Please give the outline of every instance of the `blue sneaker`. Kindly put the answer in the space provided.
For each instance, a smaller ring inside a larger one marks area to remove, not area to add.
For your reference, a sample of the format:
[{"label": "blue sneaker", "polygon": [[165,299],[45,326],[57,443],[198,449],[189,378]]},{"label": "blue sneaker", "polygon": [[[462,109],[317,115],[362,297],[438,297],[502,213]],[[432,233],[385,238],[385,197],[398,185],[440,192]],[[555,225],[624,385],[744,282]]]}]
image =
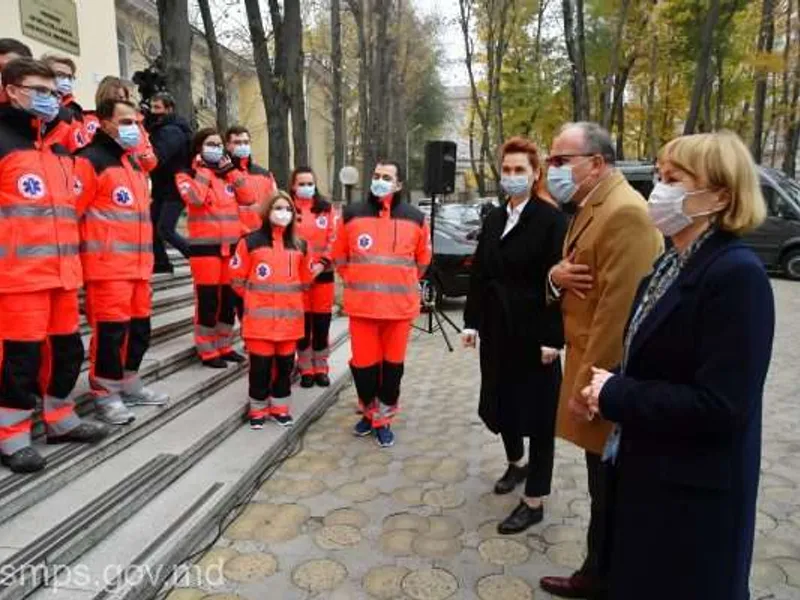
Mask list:
[{"label": "blue sneaker", "polygon": [[375,434],[377,443],[380,447],[385,448],[392,447],[395,442],[395,437],[389,426],[382,426],[375,429]]},{"label": "blue sneaker", "polygon": [[364,417],[355,425],[353,432],[355,436],[360,437],[364,437],[370,435],[372,432],[372,426],[371,422],[368,418]]}]

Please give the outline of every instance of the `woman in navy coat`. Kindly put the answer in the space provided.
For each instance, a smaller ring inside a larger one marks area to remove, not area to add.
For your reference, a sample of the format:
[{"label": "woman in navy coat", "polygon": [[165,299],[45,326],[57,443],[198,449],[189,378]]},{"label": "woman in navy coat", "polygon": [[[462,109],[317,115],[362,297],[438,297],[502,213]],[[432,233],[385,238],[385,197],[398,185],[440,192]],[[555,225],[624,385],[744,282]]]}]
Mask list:
[{"label": "woman in navy coat", "polygon": [[731,132],[679,137],[664,148],[659,159],[660,180],[647,203],[655,224],[675,245],[656,264],[653,274],[642,283],[631,313],[624,344],[623,362],[616,374],[596,369],[591,385],[584,390],[586,416],[600,414],[617,425],[606,446],[605,458],[613,464],[616,484],[612,489],[613,515],[609,598],[613,600],[746,600],[753,547],[760,462],[763,388],[770,360],[774,328],[774,301],[770,283],[759,259],[737,238],[760,224],[766,214],[756,171],[747,147]]}]

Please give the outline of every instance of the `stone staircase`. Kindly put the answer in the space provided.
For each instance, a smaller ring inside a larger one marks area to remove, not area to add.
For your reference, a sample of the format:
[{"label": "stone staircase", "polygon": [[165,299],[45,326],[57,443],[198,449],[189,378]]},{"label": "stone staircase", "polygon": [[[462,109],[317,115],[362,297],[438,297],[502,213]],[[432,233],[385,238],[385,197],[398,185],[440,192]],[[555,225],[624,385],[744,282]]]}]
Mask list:
[{"label": "stone staircase", "polygon": [[[193,297],[188,264],[177,259],[175,274],[154,277],[152,344],[140,372],[148,384],[170,393],[171,403],[164,407],[135,407],[136,422],[116,429],[99,445],[37,446],[48,459],[46,471],[26,476],[0,470],[0,599],[51,598],[62,600],[152,598],[173,570],[215,533],[222,519],[246,498],[291,449],[295,440],[330,404],[348,379],[347,319],[337,317],[332,324],[331,388],[294,389],[292,403],[296,426],[288,431],[270,423],[263,431],[251,431],[245,422],[246,366],[232,365],[224,370],[205,369],[194,353],[192,334]],[[80,413],[90,418],[93,410],[85,365],[75,393]],[[84,342],[88,349],[88,327],[82,322]],[[41,423],[35,424],[35,433],[41,437]]]}]

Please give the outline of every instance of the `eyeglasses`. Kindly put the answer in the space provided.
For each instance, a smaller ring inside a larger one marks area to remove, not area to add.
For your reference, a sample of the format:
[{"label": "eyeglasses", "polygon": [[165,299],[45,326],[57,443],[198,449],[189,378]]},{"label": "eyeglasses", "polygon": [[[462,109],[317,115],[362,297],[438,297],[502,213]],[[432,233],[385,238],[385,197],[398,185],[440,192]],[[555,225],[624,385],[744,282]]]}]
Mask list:
[{"label": "eyeglasses", "polygon": [[15,86],[25,90],[32,91],[40,95],[50,96],[55,98],[59,98],[60,96],[57,91],[52,89],[45,86],[38,86],[20,85]]},{"label": "eyeglasses", "polygon": [[595,153],[576,153],[574,154],[565,154],[549,156],[546,161],[549,166],[560,167],[570,162],[570,159],[578,157],[582,157],[585,158],[595,156]]}]

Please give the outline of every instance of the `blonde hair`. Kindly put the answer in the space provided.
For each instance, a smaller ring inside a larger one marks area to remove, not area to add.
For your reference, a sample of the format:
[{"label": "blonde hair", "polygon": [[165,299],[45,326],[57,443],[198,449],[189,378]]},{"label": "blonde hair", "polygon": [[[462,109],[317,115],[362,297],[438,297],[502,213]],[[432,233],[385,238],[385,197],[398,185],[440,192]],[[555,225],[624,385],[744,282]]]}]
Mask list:
[{"label": "blonde hair", "polygon": [[108,75],[103,78],[98,85],[95,96],[95,106],[99,106],[104,100],[111,99],[116,99],[116,91],[120,89],[124,89],[128,100],[130,100],[130,90],[119,77]]},{"label": "blonde hair", "polygon": [[659,162],[667,162],[698,180],[704,180],[711,190],[725,190],[729,197],[729,203],[718,215],[717,224],[721,229],[737,235],[743,235],[758,227],[766,219],[766,207],[761,191],[757,169],[748,148],[735,133],[728,131],[721,131],[712,133],[688,135],[676,138],[664,146],[659,155]]}]

